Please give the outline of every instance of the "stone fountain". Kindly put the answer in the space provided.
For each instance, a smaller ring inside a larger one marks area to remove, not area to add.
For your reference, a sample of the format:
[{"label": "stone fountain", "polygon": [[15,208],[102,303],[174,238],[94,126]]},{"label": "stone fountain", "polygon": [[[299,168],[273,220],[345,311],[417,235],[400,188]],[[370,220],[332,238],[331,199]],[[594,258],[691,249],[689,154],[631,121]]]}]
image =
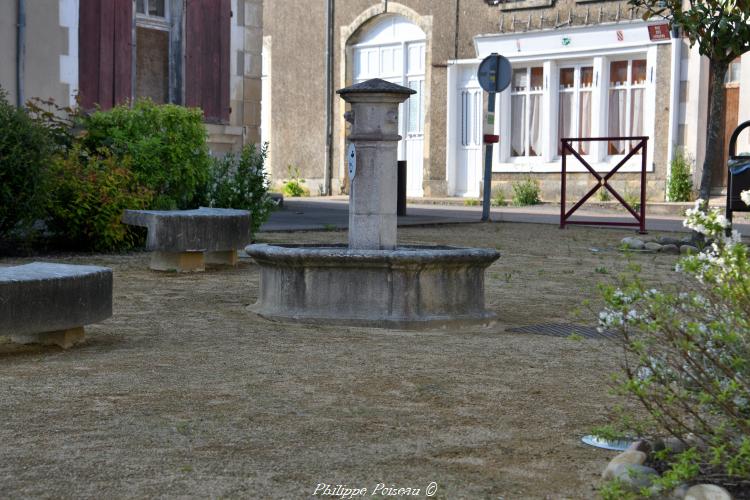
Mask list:
[{"label": "stone fountain", "polygon": [[415,91],[377,78],[336,91],[352,107],[346,118],[351,124],[349,153],[351,190],[350,196],[348,245],[249,245],[245,251],[256,260],[261,270],[259,299],[251,309],[267,319],[300,322],[402,328],[430,328],[453,324],[487,322],[495,316],[484,308],[484,271],[500,255],[493,249],[459,248],[443,246],[397,246],[397,184],[398,106]]}]

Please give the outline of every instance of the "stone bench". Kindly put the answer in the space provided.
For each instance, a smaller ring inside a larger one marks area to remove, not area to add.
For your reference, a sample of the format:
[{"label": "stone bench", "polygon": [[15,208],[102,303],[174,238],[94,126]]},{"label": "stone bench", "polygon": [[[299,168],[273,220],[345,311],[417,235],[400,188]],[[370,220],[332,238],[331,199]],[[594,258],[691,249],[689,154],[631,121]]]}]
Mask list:
[{"label": "stone bench", "polygon": [[142,210],[126,210],[122,218],[122,223],[148,228],[146,247],[152,252],[150,266],[152,270],[187,272],[205,270],[205,263],[236,266],[237,262],[237,251],[251,242],[251,220],[249,211],[201,207],[193,210],[160,211]]},{"label": "stone bench", "polygon": [[111,268],[36,262],[19,266],[0,268],[0,336],[9,337],[14,342],[23,344],[36,343],[48,345],[52,344],[67,348],[84,339],[84,325],[99,322],[112,316],[112,295],[113,277]]}]

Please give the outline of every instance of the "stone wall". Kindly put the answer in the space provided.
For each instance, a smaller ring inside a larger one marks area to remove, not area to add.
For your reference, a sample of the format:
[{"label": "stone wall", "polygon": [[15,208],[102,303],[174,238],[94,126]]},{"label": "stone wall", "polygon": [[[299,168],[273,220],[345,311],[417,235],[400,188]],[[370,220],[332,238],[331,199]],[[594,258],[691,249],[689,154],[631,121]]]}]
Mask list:
[{"label": "stone wall", "polygon": [[[26,0],[25,82],[24,95],[26,100],[33,97],[51,98],[61,105],[68,105],[70,101],[70,90],[69,85],[61,81],[61,57],[69,53],[68,29],[61,26],[61,18],[60,14],[61,0]],[[8,92],[8,98],[11,103],[16,104],[17,88],[16,80],[17,70],[16,60],[17,2],[7,0],[0,3],[0,86]],[[71,2],[62,1],[63,6]]]},{"label": "stone wall", "polygon": [[207,125],[209,146],[213,154],[221,155],[231,151],[237,152],[246,144],[260,144],[261,90],[261,68],[263,9],[263,0],[231,0],[232,14],[230,41],[230,116],[228,125]]}]

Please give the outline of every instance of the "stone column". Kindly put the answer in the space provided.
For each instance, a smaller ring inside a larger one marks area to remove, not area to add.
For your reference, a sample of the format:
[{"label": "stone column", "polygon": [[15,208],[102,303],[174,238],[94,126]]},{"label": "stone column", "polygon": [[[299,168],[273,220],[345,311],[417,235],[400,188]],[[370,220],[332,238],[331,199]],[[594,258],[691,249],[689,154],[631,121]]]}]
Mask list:
[{"label": "stone column", "polygon": [[349,249],[377,249],[392,250],[396,247],[397,219],[396,213],[397,185],[397,145],[401,138],[398,134],[398,105],[416,92],[408,88],[378,79],[373,79],[337,91],[341,98],[351,104],[351,110],[346,117],[351,124],[350,142],[356,149],[356,173],[350,181],[349,220]]}]

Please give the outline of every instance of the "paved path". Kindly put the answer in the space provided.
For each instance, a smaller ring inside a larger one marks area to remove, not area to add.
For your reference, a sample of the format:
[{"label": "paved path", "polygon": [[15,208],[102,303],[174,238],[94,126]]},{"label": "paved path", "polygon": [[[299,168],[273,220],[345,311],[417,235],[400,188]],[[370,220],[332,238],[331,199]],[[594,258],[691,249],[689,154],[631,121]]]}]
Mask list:
[{"label": "paved path", "polygon": [[[348,224],[348,201],[344,198],[309,198],[285,199],[283,208],[274,212],[266,223],[262,226],[261,231],[289,231],[331,229],[345,229]],[[407,208],[407,216],[397,218],[399,226],[465,223],[478,223],[481,218],[481,206],[451,206],[410,204]],[[496,207],[491,210],[491,220],[497,222],[519,222],[524,223],[559,224],[559,205],[544,205],[521,207]],[[682,224],[682,217],[658,215],[647,216],[647,231],[670,231],[689,232]],[[602,221],[614,221],[629,222],[634,220],[629,215],[605,210],[582,209],[576,217]],[[750,226],[746,219],[735,225],[744,235],[750,235]],[[627,230],[631,228],[619,228]]]}]

